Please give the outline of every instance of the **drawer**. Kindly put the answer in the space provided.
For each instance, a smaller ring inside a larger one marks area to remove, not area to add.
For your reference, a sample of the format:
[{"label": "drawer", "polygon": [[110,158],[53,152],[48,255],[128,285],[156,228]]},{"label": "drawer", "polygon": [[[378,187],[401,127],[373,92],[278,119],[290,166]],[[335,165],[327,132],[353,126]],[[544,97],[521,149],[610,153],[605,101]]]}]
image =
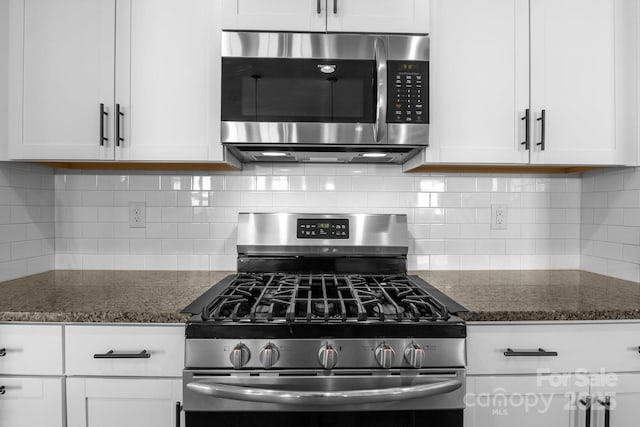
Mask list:
[{"label": "drawer", "polygon": [[0,426],[14,427],[23,426],[40,426],[63,427],[63,378],[13,377],[0,377],[0,387],[4,387],[4,394],[0,396]]},{"label": "drawer", "polygon": [[37,325],[5,324],[0,326],[0,351],[0,370],[0,374],[27,375],[63,375],[63,352],[62,325]]},{"label": "drawer", "polygon": [[[541,371],[572,373],[583,371],[594,372],[605,370],[609,372],[640,371],[640,323],[601,322],[591,323],[549,323],[511,324],[468,324],[467,350],[468,354],[468,374],[535,374]],[[544,356],[535,354],[540,348],[548,352],[556,352],[557,356]],[[513,356],[504,355],[509,349],[514,350]],[[532,354],[521,355],[525,351]]]},{"label": "drawer", "polygon": [[147,377],[161,376],[168,377],[181,377],[184,364],[184,326],[130,326],[74,325],[65,328],[65,355],[67,375],[87,376],[91,375],[106,376],[124,376]]}]

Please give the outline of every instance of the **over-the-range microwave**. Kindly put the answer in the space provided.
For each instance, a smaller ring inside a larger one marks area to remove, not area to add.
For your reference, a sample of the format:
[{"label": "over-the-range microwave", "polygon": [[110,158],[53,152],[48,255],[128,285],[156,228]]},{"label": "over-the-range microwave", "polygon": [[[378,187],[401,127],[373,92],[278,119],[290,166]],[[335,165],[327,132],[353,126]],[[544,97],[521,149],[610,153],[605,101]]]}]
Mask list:
[{"label": "over-the-range microwave", "polygon": [[427,35],[387,35],[353,34],[238,32],[224,31],[222,37],[222,77],[221,136],[223,144],[244,161],[387,162],[402,163],[429,143],[429,39]]}]

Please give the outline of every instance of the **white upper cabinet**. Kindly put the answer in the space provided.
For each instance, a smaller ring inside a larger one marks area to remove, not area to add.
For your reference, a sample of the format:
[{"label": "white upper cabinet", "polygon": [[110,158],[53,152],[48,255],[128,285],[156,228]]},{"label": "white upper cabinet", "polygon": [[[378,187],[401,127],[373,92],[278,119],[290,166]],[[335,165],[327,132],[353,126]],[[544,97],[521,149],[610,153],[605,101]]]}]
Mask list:
[{"label": "white upper cabinet", "polygon": [[58,0],[10,0],[11,49],[10,54],[10,158],[19,160],[103,160],[173,162],[225,162],[220,136],[220,35],[221,4],[219,0]]},{"label": "white upper cabinet", "polygon": [[395,0],[391,2],[387,0],[327,0],[327,32],[363,32],[386,33],[429,33],[429,0]]},{"label": "white upper cabinet", "polygon": [[9,127],[10,157],[14,159],[50,159],[101,160],[114,159],[112,136],[106,126],[109,119],[105,118],[105,138],[110,138],[101,145],[100,130],[100,104],[105,104],[105,111],[111,115],[114,86],[115,24],[115,0],[10,0],[10,84]]},{"label": "white upper cabinet", "polygon": [[616,114],[625,114],[621,109],[618,113],[616,106],[616,87],[623,91],[633,89],[625,85],[624,75],[616,73],[619,66],[634,65],[632,52],[626,52],[628,64],[616,60],[616,29],[622,37],[632,37],[634,32],[625,32],[624,22],[616,19],[616,11],[620,12],[631,5],[627,0],[531,0],[531,107],[533,114],[532,126],[534,142],[531,153],[531,162],[537,164],[624,164],[634,160],[626,157],[625,147],[627,135],[623,129],[629,125],[621,121],[616,124]]},{"label": "white upper cabinet", "polygon": [[[638,1],[632,0],[432,0],[431,20],[430,99],[430,145],[420,154],[405,164],[404,169],[409,170],[424,164],[449,164],[622,165],[632,165],[637,162],[638,138]],[[529,109],[528,134],[525,117]]]},{"label": "white upper cabinet", "polygon": [[6,0],[0,3],[0,161],[8,160],[8,95],[8,57],[9,35],[9,4]]},{"label": "white upper cabinet", "polygon": [[429,0],[397,0],[393,2],[386,0],[222,0],[223,29],[230,30],[322,32],[424,33],[429,33]]},{"label": "white upper cabinet", "polygon": [[221,0],[222,6],[222,16],[223,28],[229,30],[254,30],[277,31],[301,31],[324,32],[326,28],[326,0]]},{"label": "white upper cabinet", "polygon": [[116,160],[139,161],[197,161],[224,160],[220,140],[220,2],[215,0],[121,0],[118,5],[118,24],[116,56],[116,102],[122,113],[120,125],[122,141],[116,151]]},{"label": "white upper cabinet", "polygon": [[528,57],[528,0],[432,0],[433,19],[432,24],[430,67],[430,146],[426,149],[427,161],[445,163],[529,163],[529,154],[524,145],[526,125],[522,119],[529,104]]}]

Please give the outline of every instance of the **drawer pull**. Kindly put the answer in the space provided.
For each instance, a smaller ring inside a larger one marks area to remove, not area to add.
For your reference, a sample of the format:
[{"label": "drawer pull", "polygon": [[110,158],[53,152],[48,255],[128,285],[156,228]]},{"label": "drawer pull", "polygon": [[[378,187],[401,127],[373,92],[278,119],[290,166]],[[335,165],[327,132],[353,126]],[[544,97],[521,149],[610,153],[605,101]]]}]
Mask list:
[{"label": "drawer pull", "polygon": [[111,350],[106,353],[102,354],[94,354],[94,359],[147,359],[151,357],[151,354],[147,350],[143,350],[139,353],[117,353],[113,351],[115,350]]},{"label": "drawer pull", "polygon": [[558,356],[558,352],[552,351],[546,351],[540,347],[537,351],[515,351],[510,348],[509,347],[505,353],[504,351],[504,356],[509,357],[537,357],[541,356],[546,357],[553,357]]},{"label": "drawer pull", "polygon": [[2,395],[6,394],[6,387],[4,386],[0,386],[0,395]]},{"label": "drawer pull", "polygon": [[0,348],[0,357],[2,357],[6,356],[6,348]]}]

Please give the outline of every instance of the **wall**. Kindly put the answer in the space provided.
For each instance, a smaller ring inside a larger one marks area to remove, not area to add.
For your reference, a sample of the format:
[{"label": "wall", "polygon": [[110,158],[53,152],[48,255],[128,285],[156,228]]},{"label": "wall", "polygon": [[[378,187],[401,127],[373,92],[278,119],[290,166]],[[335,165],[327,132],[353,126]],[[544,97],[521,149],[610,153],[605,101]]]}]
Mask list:
[{"label": "wall", "polygon": [[[423,175],[402,174],[399,165],[267,165],[245,165],[244,172],[217,174],[160,174],[75,172],[59,171],[56,175],[56,267],[60,269],[157,269],[234,270],[237,213],[241,211],[338,212],[407,213],[411,236],[409,269],[574,269],[579,267],[580,211],[581,180],[579,176],[548,177],[536,175]],[[147,205],[147,229],[128,228],[128,205],[129,201],[145,201]],[[509,205],[507,230],[490,230],[491,203]]]},{"label": "wall", "polygon": [[640,168],[634,168],[587,173],[583,175],[582,197],[581,268],[590,271],[628,280],[640,282]]},{"label": "wall", "polygon": [[53,169],[16,163],[0,162],[0,281],[12,279],[50,270],[54,268],[54,174]]}]

